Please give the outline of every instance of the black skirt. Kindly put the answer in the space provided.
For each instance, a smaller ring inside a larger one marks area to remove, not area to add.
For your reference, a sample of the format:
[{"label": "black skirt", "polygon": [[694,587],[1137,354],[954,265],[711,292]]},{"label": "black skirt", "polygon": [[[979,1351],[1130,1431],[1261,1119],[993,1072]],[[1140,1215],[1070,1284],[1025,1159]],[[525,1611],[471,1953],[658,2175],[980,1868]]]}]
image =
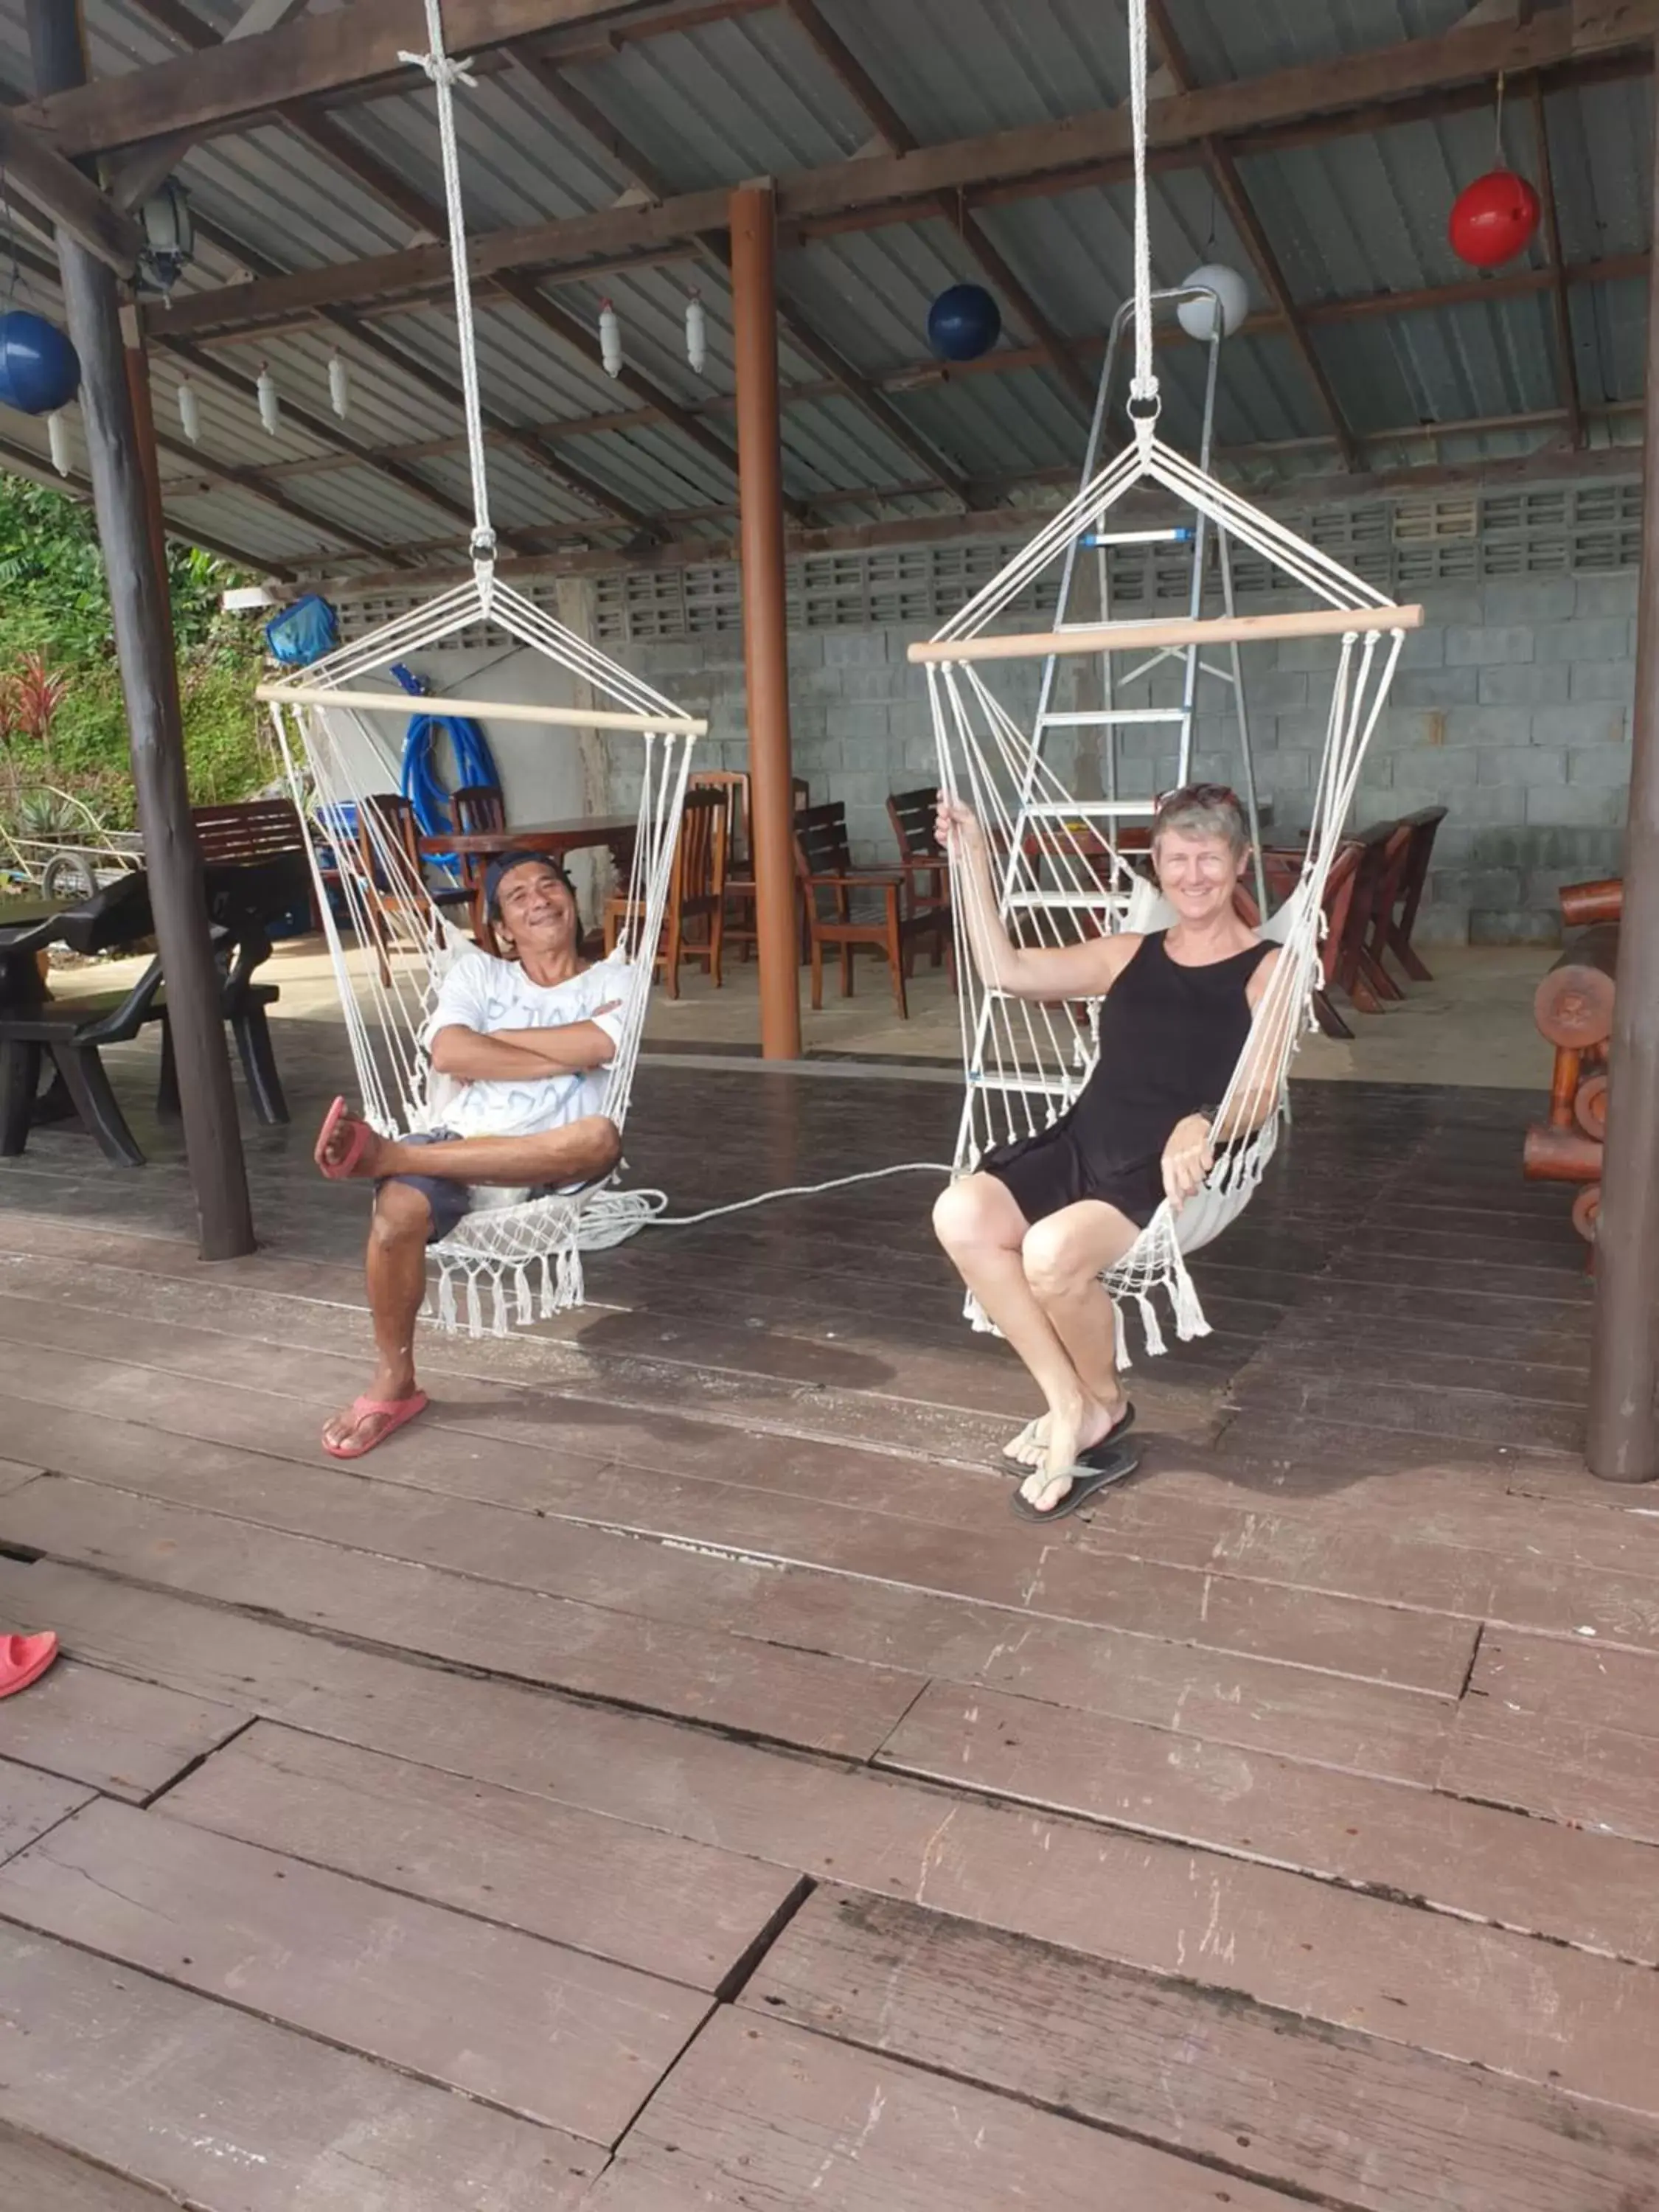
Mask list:
[{"label": "black skirt", "polygon": [[1067,1120],[1048,1129],[994,1150],[982,1157],[980,1169],[1004,1183],[1029,1224],[1034,1224],[1075,1203],[1091,1199],[1115,1206],[1139,1229],[1149,1224],[1164,1196],[1161,1155],[1115,1167],[1092,1166],[1085,1158]]}]

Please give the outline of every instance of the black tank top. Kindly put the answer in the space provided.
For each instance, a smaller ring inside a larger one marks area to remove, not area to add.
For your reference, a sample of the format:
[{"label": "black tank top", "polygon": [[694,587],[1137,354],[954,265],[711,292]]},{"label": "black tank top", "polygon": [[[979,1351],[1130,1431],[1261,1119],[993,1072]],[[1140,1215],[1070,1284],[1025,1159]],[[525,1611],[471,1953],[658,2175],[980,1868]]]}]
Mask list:
[{"label": "black tank top", "polygon": [[1219,1104],[1248,1038],[1253,1018],[1247,994],[1250,977],[1274,947],[1263,942],[1217,963],[1189,967],[1170,959],[1162,932],[1147,935],[1102,1004],[1098,1019],[1099,1060],[1066,1121],[1089,1168],[1103,1173],[1160,1158],[1172,1130],[1185,1115]]}]

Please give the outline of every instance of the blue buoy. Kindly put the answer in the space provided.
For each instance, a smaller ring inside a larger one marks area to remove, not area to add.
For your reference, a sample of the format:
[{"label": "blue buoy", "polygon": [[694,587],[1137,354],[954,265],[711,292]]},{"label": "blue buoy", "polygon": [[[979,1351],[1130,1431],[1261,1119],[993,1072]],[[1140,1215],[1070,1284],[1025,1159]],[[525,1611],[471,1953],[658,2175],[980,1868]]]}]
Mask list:
[{"label": "blue buoy", "polygon": [[927,338],[935,356],[948,361],[966,362],[980,358],[994,345],[1001,332],[1000,312],[994,297],[981,286],[963,283],[947,289],[932,303],[927,319]]},{"label": "blue buoy", "polygon": [[26,310],[13,310],[0,316],[0,403],[32,416],[46,416],[65,406],[75,398],[80,384],[80,365],[73,344],[62,331],[40,316]]}]

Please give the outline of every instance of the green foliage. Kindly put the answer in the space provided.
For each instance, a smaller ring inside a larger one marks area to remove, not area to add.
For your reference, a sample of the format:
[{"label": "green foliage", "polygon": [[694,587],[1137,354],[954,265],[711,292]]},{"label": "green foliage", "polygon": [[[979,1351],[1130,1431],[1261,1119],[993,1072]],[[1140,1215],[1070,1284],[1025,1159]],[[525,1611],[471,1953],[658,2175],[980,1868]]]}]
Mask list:
[{"label": "green foliage", "polygon": [[[131,827],[134,811],[125,709],[114,653],[105,572],[91,508],[45,487],[0,472],[0,687],[25,672],[31,654],[66,680],[63,698],[43,729],[0,707],[0,806],[42,782],[73,791],[112,828]],[[243,617],[225,617],[219,599],[225,588],[249,580],[204,550],[169,544],[168,567],[191,797],[198,802],[236,800],[268,785],[276,771],[252,695],[264,650],[257,629]]]}]

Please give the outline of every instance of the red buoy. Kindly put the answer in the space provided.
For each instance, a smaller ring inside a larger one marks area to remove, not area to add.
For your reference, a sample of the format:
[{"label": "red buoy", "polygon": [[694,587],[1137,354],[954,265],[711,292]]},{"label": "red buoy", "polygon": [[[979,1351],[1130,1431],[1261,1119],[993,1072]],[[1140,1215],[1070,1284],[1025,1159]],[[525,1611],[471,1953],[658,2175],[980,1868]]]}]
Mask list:
[{"label": "red buoy", "polygon": [[1522,252],[1537,228],[1542,211],[1538,194],[1529,181],[1509,170],[1499,167],[1473,181],[1456,198],[1449,220],[1448,238],[1454,251],[1464,263],[1480,269],[1497,268]]}]

